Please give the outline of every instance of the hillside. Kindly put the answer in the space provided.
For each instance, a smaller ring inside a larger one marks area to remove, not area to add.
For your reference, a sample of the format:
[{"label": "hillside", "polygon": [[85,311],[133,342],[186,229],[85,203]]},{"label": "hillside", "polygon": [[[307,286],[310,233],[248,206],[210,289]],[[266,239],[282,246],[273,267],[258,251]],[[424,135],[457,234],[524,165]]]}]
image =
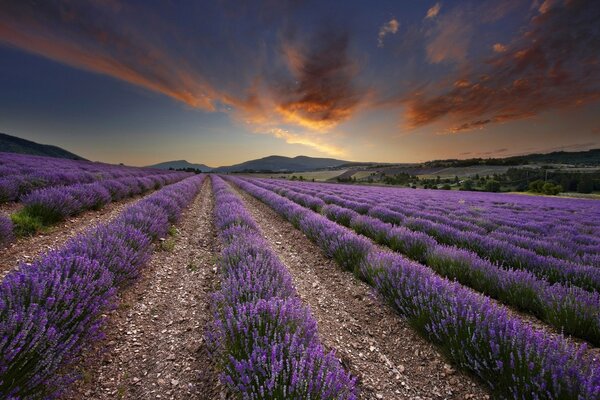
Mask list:
[{"label": "hillside", "polygon": [[444,167],[463,167],[479,165],[511,166],[533,164],[566,164],[571,165],[594,166],[600,165],[600,149],[592,149],[585,151],[578,151],[574,152],[558,151],[544,154],[540,153],[534,153],[516,156],[501,158],[492,158],[450,159],[429,161],[422,164],[425,167],[429,168]]},{"label": "hillside", "polygon": [[214,172],[253,172],[270,171],[274,172],[287,171],[293,171],[298,172],[329,168],[333,168],[350,163],[347,161],[328,158],[317,158],[305,156],[298,156],[293,158],[273,155],[259,159],[248,161],[230,166],[223,166],[215,169]]},{"label": "hillside", "polygon": [[57,146],[42,144],[6,134],[0,132],[0,152],[4,152],[25,154],[69,159],[78,160],[87,160],[82,157],[61,148]]},{"label": "hillside", "polygon": [[190,168],[199,170],[202,172],[208,172],[214,169],[204,164],[191,163],[185,160],[178,160],[174,161],[169,161],[156,164],[147,167],[152,168],[168,170],[169,169],[186,169]]}]

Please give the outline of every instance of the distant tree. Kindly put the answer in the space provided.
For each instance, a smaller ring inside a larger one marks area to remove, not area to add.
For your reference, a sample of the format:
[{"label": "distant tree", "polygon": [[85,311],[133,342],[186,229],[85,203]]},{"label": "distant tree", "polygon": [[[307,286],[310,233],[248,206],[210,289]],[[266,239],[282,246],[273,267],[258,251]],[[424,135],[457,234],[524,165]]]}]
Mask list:
[{"label": "distant tree", "polygon": [[499,192],[501,187],[500,182],[492,179],[488,180],[487,180],[484,187],[485,191],[490,192]]},{"label": "distant tree", "polygon": [[546,194],[547,195],[555,195],[559,194],[562,190],[562,186],[552,183],[554,182],[546,182],[542,187],[542,193]]},{"label": "distant tree", "polygon": [[454,179],[454,183],[457,184],[461,181],[459,179],[458,176],[455,176]]},{"label": "distant tree", "polygon": [[544,183],[546,183],[543,180],[539,179],[529,183],[529,191],[537,193],[542,193]]},{"label": "distant tree", "polygon": [[441,188],[441,189],[446,190],[451,190],[451,186],[450,185],[446,183],[447,184],[444,184]]},{"label": "distant tree", "polygon": [[577,192],[580,193],[592,193],[592,192],[594,188],[593,180],[589,177],[585,177],[581,179],[577,185]]},{"label": "distant tree", "polygon": [[462,182],[461,190],[469,191],[473,190],[474,186],[474,182],[472,180],[468,179]]}]

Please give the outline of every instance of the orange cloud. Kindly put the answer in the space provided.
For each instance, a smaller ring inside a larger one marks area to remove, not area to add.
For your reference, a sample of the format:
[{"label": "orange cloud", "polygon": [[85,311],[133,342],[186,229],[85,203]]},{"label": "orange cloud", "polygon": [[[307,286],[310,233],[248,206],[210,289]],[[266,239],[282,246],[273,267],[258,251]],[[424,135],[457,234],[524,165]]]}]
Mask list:
[{"label": "orange cloud", "polygon": [[338,157],[342,157],[346,155],[346,152],[340,147],[324,142],[322,138],[309,135],[305,133],[304,134],[294,133],[284,129],[278,128],[271,128],[267,133],[284,140],[289,144],[299,144],[310,147],[327,154]]},{"label": "orange cloud", "polygon": [[346,33],[332,30],[326,30],[319,33],[309,41],[300,43],[288,41],[284,43],[282,51],[291,75],[289,80],[278,85],[273,92],[273,101],[275,105],[275,109],[284,122],[295,124],[317,131],[326,131],[346,120],[355,112],[364,94],[355,85],[353,81],[358,72],[358,68],[348,54],[348,37]]},{"label": "orange cloud", "polygon": [[495,53],[503,53],[507,51],[507,46],[504,45],[500,43],[497,43],[493,45],[492,48]]},{"label": "orange cloud", "polygon": [[466,58],[471,36],[472,27],[468,20],[466,21],[461,13],[455,13],[446,15],[438,20],[436,27],[429,32],[431,38],[426,47],[426,52],[428,61],[435,64],[447,61],[459,62],[463,62]]},{"label": "orange cloud", "polygon": [[441,9],[441,5],[439,2],[435,4],[435,5],[428,9],[425,19],[431,19],[437,17]]},{"label": "orange cloud", "polygon": [[399,23],[395,18],[392,18],[391,20],[382,25],[379,31],[378,36],[378,47],[383,47],[384,43],[383,43],[385,36],[389,34],[393,34],[397,33],[400,24]]},{"label": "orange cloud", "polygon": [[600,99],[599,37],[595,25],[600,16],[600,7],[584,1],[570,1],[561,6],[555,6],[532,18],[526,33],[516,40],[504,52],[498,53],[493,58],[472,66],[469,71],[457,77],[452,85],[438,94],[427,94],[421,90],[403,99],[407,107],[405,118],[410,129],[443,120],[451,126],[444,133],[458,133],[482,128],[491,124],[532,117],[546,110],[580,106]]},{"label": "orange cloud", "polygon": [[[358,105],[361,96],[352,83],[358,69],[348,54],[348,37],[345,32],[323,31],[306,41],[287,41],[282,49],[284,61],[289,71],[290,79],[276,82],[268,76],[257,77],[247,89],[219,89],[200,65],[191,65],[187,57],[179,55],[159,40],[152,40],[151,33],[121,23],[127,12],[138,12],[115,0],[95,0],[91,2],[48,2],[40,13],[41,6],[18,2],[10,3],[0,12],[0,42],[78,68],[109,76],[154,92],[162,94],[191,107],[208,111],[224,111],[250,125],[250,130],[266,132],[289,143],[302,144],[333,155],[343,154],[341,149],[307,134],[291,133],[281,127],[287,125],[296,125],[318,133],[326,132],[351,116]],[[172,28],[164,26],[160,28],[170,32]],[[220,84],[219,88],[228,86]]]},{"label": "orange cloud", "polygon": [[[79,36],[75,39],[68,29],[53,29],[52,21],[41,21],[31,15],[23,14],[20,19],[8,14],[0,14],[0,41],[39,55],[79,68],[97,73],[104,74],[170,97],[195,108],[214,111],[216,101],[227,102],[227,97],[215,89],[200,77],[195,75],[187,69],[183,60],[177,60],[157,48],[145,43],[137,45],[127,37],[95,26],[80,23],[76,9],[61,8],[61,24],[76,30]],[[117,3],[107,2],[112,7]]]}]

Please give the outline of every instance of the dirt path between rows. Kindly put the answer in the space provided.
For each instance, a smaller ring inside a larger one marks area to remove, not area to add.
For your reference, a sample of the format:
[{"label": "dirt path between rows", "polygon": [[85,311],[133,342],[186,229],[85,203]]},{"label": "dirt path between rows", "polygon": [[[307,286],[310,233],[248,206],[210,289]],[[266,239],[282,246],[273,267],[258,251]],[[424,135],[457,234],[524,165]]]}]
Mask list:
[{"label": "dirt path between rows", "polygon": [[317,321],[320,337],[325,347],[337,350],[337,355],[354,376],[359,377],[360,399],[410,399],[414,400],[453,399],[486,399],[490,397],[486,389],[473,378],[457,371],[448,364],[434,346],[421,337],[391,309],[374,296],[370,287],[357,279],[350,273],[342,270],[333,261],[326,258],[315,244],[266,205],[248,194],[236,188],[244,200],[249,211],[259,224],[267,240],[291,273],[300,298],[309,305]]},{"label": "dirt path between rows", "polygon": [[49,228],[47,232],[30,237],[24,237],[18,238],[4,249],[0,249],[0,280],[21,262],[30,262],[41,254],[61,247],[67,240],[88,229],[96,225],[109,221],[117,216],[127,206],[141,199],[143,196],[137,196],[122,201],[108,204],[100,210],[96,211],[91,210],[70,218],[56,225]]},{"label": "dirt path between rows", "polygon": [[157,251],[143,273],[141,279],[121,295],[119,308],[111,314],[106,328],[107,336],[103,343],[103,352],[83,369],[84,380],[78,382],[66,399],[218,399],[224,397],[225,390],[218,381],[218,377],[208,357],[203,338],[205,328],[210,319],[208,306],[211,293],[217,289],[216,265],[218,250],[218,242],[213,222],[214,201],[211,192],[210,179],[207,179],[192,205],[184,212],[175,237],[175,248],[171,251]]}]

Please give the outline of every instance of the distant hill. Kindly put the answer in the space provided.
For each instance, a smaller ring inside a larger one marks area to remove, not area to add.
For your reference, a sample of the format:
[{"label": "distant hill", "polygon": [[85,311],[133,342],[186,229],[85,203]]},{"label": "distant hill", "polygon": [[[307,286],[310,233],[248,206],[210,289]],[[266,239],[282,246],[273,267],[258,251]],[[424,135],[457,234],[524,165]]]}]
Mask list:
[{"label": "distant hill", "polygon": [[171,169],[185,169],[189,168],[201,170],[199,171],[204,172],[208,172],[212,170],[212,168],[203,164],[190,163],[185,160],[178,160],[174,161],[169,161],[160,163],[153,165],[147,167],[151,168],[162,169],[166,170]]},{"label": "distant hill", "polygon": [[305,156],[298,156],[293,158],[273,155],[259,159],[248,161],[238,164],[216,168],[212,171],[219,172],[282,172],[286,171],[295,172],[311,171],[320,169],[333,168],[346,164],[350,164],[349,161],[340,160],[328,158],[317,158]]},{"label": "distant hill", "polygon": [[436,160],[423,163],[422,166],[427,168],[444,167],[465,167],[478,165],[499,166],[511,166],[531,164],[566,164],[582,166],[586,165],[591,166],[596,166],[600,165],[600,149],[593,149],[585,151],[579,151],[573,152],[559,151],[543,154],[537,153],[501,158],[478,158],[464,159],[460,160],[456,159]]},{"label": "distant hill", "polygon": [[328,158],[317,158],[305,156],[289,157],[273,155],[259,159],[246,161],[242,163],[229,166],[222,166],[217,168],[213,168],[202,164],[191,163],[185,160],[170,161],[148,166],[152,168],[167,169],[171,168],[176,169],[182,169],[189,168],[198,169],[203,172],[217,172],[221,173],[236,172],[300,172],[354,165],[359,163],[354,163],[347,161]]},{"label": "distant hill", "polygon": [[31,141],[6,134],[0,132],[0,152],[4,152],[25,154],[41,156],[79,160],[87,160],[82,157],[56,146],[41,144]]}]

